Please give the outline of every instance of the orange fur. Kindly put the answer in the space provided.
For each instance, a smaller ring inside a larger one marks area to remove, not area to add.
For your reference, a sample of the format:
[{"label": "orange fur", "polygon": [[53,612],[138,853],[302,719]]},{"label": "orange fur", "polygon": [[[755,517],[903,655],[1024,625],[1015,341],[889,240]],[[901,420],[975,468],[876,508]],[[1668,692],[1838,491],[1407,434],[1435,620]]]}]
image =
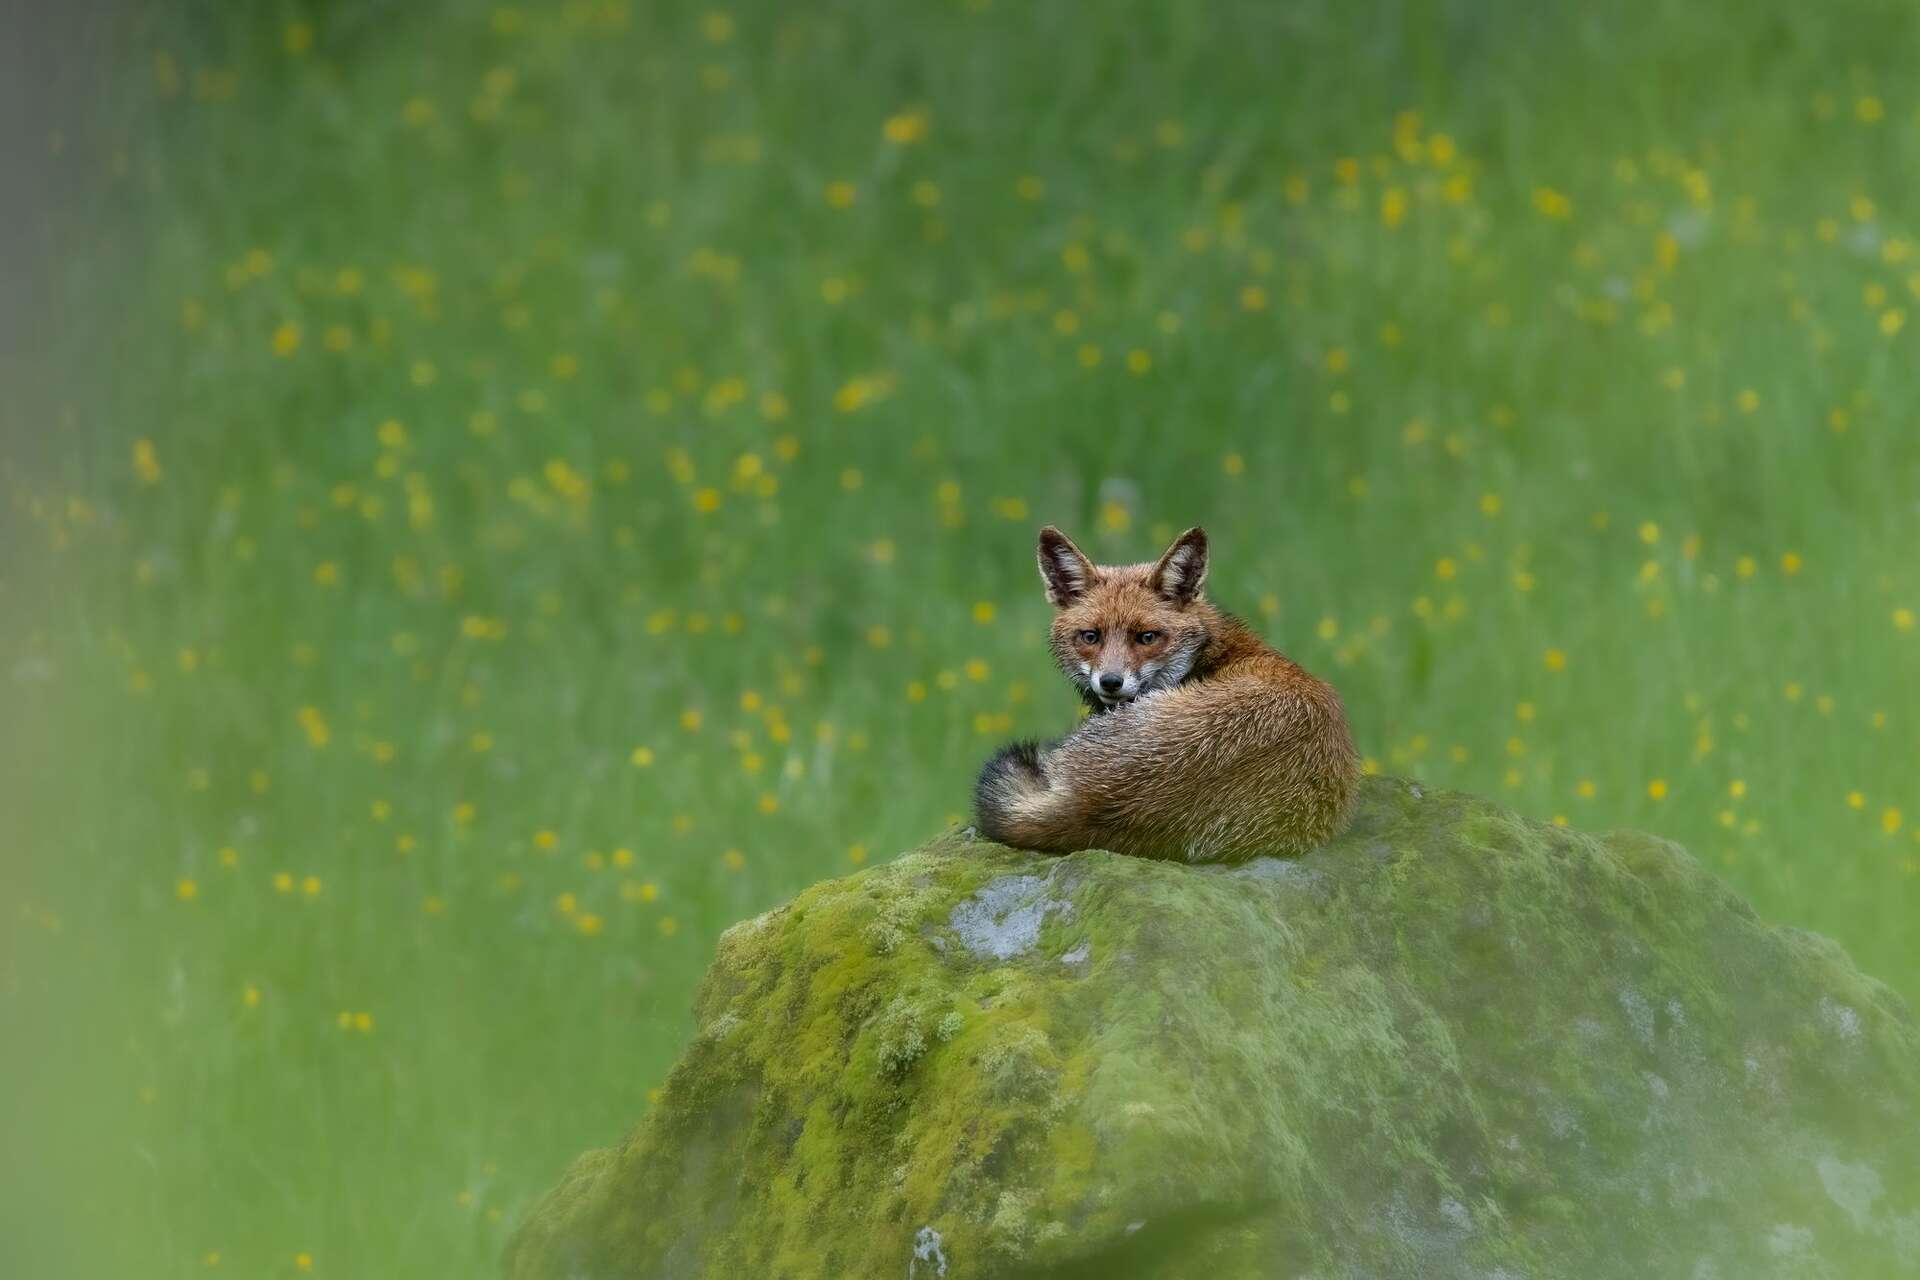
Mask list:
[{"label": "orange fur", "polygon": [[1154,565],[1096,566],[1051,525],[1040,532],[1041,573],[1057,611],[1052,630],[1053,653],[1094,713],[1066,739],[1044,750],[1030,743],[1011,744],[986,764],[975,787],[975,804],[980,831],[1001,843],[1055,853],[1097,847],[1134,855],[1199,862],[1302,852],[1330,838],[1344,826],[1361,769],[1336,691],[1261,641],[1249,627],[1202,598],[1208,547],[1201,529],[1183,534]]}]

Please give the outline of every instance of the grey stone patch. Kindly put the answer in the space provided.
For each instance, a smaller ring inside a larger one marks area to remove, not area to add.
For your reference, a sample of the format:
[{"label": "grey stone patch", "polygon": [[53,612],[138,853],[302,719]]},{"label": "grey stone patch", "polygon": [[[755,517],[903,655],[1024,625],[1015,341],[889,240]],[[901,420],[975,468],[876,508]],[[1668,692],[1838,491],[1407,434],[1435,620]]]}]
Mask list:
[{"label": "grey stone patch", "polygon": [[1272,857],[1259,857],[1228,869],[1226,873],[1234,878],[1266,881],[1304,889],[1320,888],[1326,878],[1319,870],[1303,864],[1299,859]]},{"label": "grey stone patch", "polygon": [[1743,1058],[1744,1083],[1746,1087],[1764,1092],[1769,1098],[1778,1099],[1784,1094],[1780,1064],[1782,1054],[1778,1047],[1761,1044],[1750,1044],[1748,1051]]},{"label": "grey stone patch", "polygon": [[908,1278],[914,1280],[919,1275],[922,1262],[927,1264],[925,1274],[942,1278],[947,1274],[948,1262],[943,1250],[943,1239],[940,1233],[931,1226],[923,1226],[916,1234],[913,1244],[913,1253],[909,1263]]},{"label": "grey stone patch", "polygon": [[1060,958],[1062,965],[1069,967],[1082,967],[1088,964],[1091,954],[1091,941],[1082,941],[1080,944],[1063,954]]},{"label": "grey stone patch", "polygon": [[1866,1163],[1850,1163],[1828,1156],[1817,1161],[1816,1168],[1824,1190],[1830,1199],[1848,1214],[1857,1229],[1869,1230],[1873,1221],[1873,1204],[1883,1195],[1884,1188],[1878,1173]]},{"label": "grey stone patch", "polygon": [[1430,1206],[1414,1201],[1402,1187],[1381,1208],[1380,1219],[1387,1233],[1408,1255],[1421,1258],[1431,1269],[1429,1274],[1461,1274],[1462,1250],[1474,1234],[1471,1215],[1459,1201],[1446,1197]]},{"label": "grey stone patch", "polygon": [[1124,1226],[1124,1235],[1130,1236],[1136,1233],[1146,1225],[1145,1219],[1131,1221]]},{"label": "grey stone patch", "polygon": [[1383,866],[1391,864],[1403,853],[1389,838],[1377,837],[1363,841],[1356,841],[1364,855],[1377,864]]},{"label": "grey stone patch", "polygon": [[1005,961],[1030,952],[1037,945],[1043,923],[1050,914],[1072,915],[1072,903],[1053,895],[1050,875],[1018,874],[999,877],[987,884],[953,909],[948,923],[967,950],[978,957]]},{"label": "grey stone patch", "polygon": [[1584,1131],[1573,1108],[1558,1099],[1552,1099],[1542,1111],[1548,1131],[1554,1139],[1564,1140],[1577,1137],[1584,1140]]},{"label": "grey stone patch", "polygon": [[1766,1237],[1765,1242],[1769,1253],[1777,1257],[1792,1257],[1809,1253],[1813,1248],[1814,1234],[1810,1229],[1793,1224],[1781,1223],[1774,1226]]},{"label": "grey stone patch", "polygon": [[1642,994],[1630,987],[1623,987],[1616,996],[1623,1012],[1626,1016],[1636,1039],[1645,1045],[1651,1045],[1654,1037],[1654,1014],[1651,1005]]},{"label": "grey stone patch", "polygon": [[1862,1029],[1861,1018],[1856,1010],[1823,995],[1818,1003],[1821,1019],[1844,1040],[1853,1041],[1859,1039]]}]

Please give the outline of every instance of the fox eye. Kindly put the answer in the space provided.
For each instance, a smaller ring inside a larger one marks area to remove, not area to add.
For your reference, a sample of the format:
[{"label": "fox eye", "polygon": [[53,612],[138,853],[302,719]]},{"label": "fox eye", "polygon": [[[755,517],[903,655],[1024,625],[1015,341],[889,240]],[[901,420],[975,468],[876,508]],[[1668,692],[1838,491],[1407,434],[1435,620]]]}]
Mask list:
[{"label": "fox eye", "polygon": [[1100,631],[1093,629],[1083,629],[1077,634],[1081,642],[1090,645],[1098,643],[1100,636]]},{"label": "fox eye", "polygon": [[1152,630],[1148,630],[1137,633],[1136,638],[1137,643],[1144,645],[1154,643],[1159,637],[1160,633]]}]

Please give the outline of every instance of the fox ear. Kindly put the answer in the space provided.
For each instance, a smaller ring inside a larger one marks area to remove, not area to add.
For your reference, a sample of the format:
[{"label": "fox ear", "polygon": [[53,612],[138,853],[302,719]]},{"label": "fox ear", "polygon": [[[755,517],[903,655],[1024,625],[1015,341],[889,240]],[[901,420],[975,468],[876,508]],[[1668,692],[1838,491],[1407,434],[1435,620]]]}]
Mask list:
[{"label": "fox ear", "polygon": [[1200,597],[1208,566],[1208,540],[1203,528],[1195,527],[1180,535],[1154,566],[1150,581],[1154,590],[1166,600],[1178,606],[1183,606]]},{"label": "fox ear", "polygon": [[1041,529],[1038,537],[1037,552],[1038,566],[1045,585],[1048,600],[1056,608],[1063,608],[1088,591],[1096,576],[1095,566],[1066,535],[1051,525]]}]

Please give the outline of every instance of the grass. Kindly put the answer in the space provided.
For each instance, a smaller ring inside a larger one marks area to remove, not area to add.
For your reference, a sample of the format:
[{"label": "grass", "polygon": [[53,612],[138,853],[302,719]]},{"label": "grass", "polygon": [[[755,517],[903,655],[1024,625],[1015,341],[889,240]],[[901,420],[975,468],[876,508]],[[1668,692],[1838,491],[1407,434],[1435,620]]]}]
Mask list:
[{"label": "grass", "polygon": [[1882,5],[1636,3],[1620,14],[1480,3],[1035,7],[996,3],[731,8],[601,3],[380,7],[348,2],[123,15],[58,108],[35,247],[47,309],[11,363],[0,580],[7,855],[0,876],[16,1151],[0,1218],[36,1274],[484,1275],[516,1218],[578,1149],[607,1142],[643,1111],[685,1033],[691,992],[724,926],[959,820],[975,762],[1006,736],[1064,730],[1073,704],[1046,663],[1032,535],[1050,520],[1108,559],[1143,559],[1192,522],[1215,537],[1214,596],[1341,688],[1373,764],[1586,827],[1640,826],[1682,841],[1772,918],[1825,932],[1910,998],[1920,993],[1920,797],[1912,786],[1920,734],[1920,441],[1911,430],[1920,306],[1920,17]]}]

